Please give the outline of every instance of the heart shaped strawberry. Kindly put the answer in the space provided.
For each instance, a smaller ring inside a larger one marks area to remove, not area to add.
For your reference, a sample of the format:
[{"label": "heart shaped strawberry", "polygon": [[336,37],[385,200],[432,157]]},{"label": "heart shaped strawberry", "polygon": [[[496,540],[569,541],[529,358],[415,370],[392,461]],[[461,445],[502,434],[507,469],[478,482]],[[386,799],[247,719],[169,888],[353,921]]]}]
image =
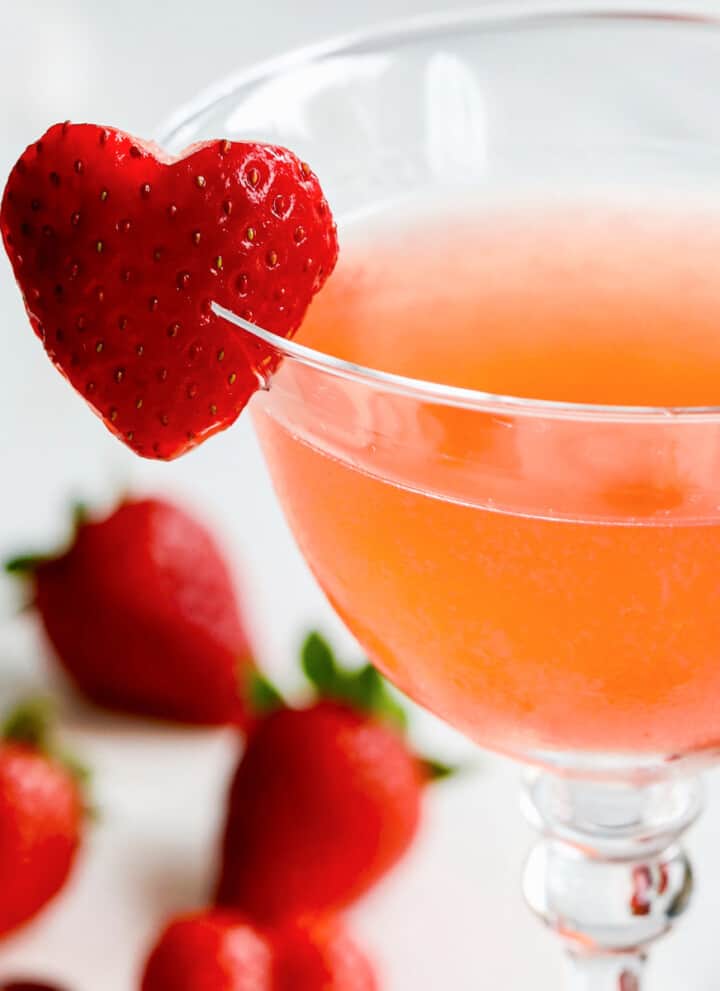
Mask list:
[{"label": "heart shaped strawberry", "polygon": [[286,149],[256,143],[208,142],[175,159],[123,132],[94,125],[55,124],[21,156],[9,176],[0,211],[0,230],[33,327],[52,361],[115,434],[141,456],[167,459],[176,457],[234,421],[259,385],[261,368],[270,357],[210,310],[213,300],[285,338],[296,331],[313,296],[331,272],[337,257],[336,228],[318,182],[308,166]]}]

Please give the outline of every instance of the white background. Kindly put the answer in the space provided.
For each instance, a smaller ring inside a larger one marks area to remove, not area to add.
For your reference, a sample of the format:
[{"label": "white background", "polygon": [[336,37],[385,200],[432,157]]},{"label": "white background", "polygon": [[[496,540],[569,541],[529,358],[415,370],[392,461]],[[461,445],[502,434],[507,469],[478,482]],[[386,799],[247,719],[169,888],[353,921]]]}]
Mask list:
[{"label": "white background", "polygon": [[[291,541],[274,501],[247,423],[242,423],[176,464],[160,465],[137,461],[109,436],[50,366],[29,329],[4,256],[0,261],[0,554],[47,545],[63,536],[71,499],[104,500],[123,486],[173,494],[212,520],[236,562],[263,663],[288,686],[293,653],[303,630],[315,623],[342,636]],[[111,123],[148,137],[168,113],[214,79],[248,63],[324,36],[439,7],[437,0],[187,0],[0,0],[0,175],[5,176],[21,149],[53,122],[67,118]],[[131,991],[152,931],[168,913],[202,903],[212,869],[212,848],[225,780],[233,758],[233,742],[227,733],[189,733],[116,719],[107,722],[68,699],[65,703],[65,732],[94,768],[100,818],[68,892],[32,928],[0,945],[0,979],[25,973],[63,980],[71,991]],[[420,719],[418,736],[477,764],[478,770],[438,789],[428,800],[422,837],[405,864],[353,914],[352,925],[380,966],[384,991],[558,989],[561,961],[550,939],[530,917],[518,893],[520,867],[530,836],[515,807],[516,768],[494,758],[476,755],[428,721]],[[709,991],[720,987],[720,946],[714,937],[720,902],[717,806],[713,802],[691,845],[702,866],[694,914],[656,955],[651,988]],[[43,648],[30,617],[16,615],[16,591],[7,583],[0,585],[0,690],[3,700],[45,682]]]}]

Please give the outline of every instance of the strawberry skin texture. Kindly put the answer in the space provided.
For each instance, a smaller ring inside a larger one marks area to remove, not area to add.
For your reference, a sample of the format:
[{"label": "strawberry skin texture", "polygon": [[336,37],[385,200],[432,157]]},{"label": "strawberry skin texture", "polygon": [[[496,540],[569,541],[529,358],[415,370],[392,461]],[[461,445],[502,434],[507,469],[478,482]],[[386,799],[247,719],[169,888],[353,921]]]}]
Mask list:
[{"label": "strawberry skin texture", "polygon": [[349,937],[339,922],[331,919],[294,921],[278,929],[261,929],[242,915],[212,911],[181,915],[166,926],[147,960],[140,991],[378,991],[378,985],[370,963]]},{"label": "strawberry skin texture", "polygon": [[99,705],[128,712],[198,724],[245,723],[246,711],[242,696],[242,677],[247,673],[251,652],[228,567],[208,531],[182,510],[160,499],[127,500],[105,520],[80,524],[72,546],[64,555],[39,565],[34,572],[36,604],[48,636],[64,669],[80,691]]},{"label": "strawberry skin texture", "polygon": [[74,864],[81,840],[84,814],[82,797],[78,786],[69,771],[40,753],[25,746],[8,742],[0,745],[0,911],[0,937],[5,935],[33,918],[63,887]]},{"label": "strawberry skin texture", "polygon": [[274,961],[272,991],[380,991],[377,979],[370,962],[353,941],[337,919],[328,918],[311,922],[299,921],[282,928],[274,937],[276,951]]},{"label": "strawberry skin texture", "polygon": [[211,300],[286,338],[296,332],[313,295],[332,271],[337,257],[336,227],[315,175],[289,151],[268,145],[219,141],[198,145],[176,160],[123,132],[94,125],[54,125],[22,155],[9,176],[0,210],[0,230],[33,327],[51,359],[116,436],[142,456],[165,459],[176,457],[234,421],[258,386],[258,370],[273,365],[271,356],[242,333],[210,312]]},{"label": "strawberry skin texture", "polygon": [[[161,935],[147,962],[142,980],[141,991],[272,991],[272,961],[270,945],[265,936],[244,919],[215,912],[208,912],[182,916],[170,922]],[[295,991],[303,991],[300,985]]]},{"label": "strawberry skin texture", "polygon": [[231,786],[216,900],[223,906],[234,907],[267,924],[307,913],[320,914],[344,908],[365,892],[397,862],[410,845],[417,831],[424,777],[417,760],[396,731],[339,703],[324,701],[304,710],[281,709],[269,715],[253,730]]}]

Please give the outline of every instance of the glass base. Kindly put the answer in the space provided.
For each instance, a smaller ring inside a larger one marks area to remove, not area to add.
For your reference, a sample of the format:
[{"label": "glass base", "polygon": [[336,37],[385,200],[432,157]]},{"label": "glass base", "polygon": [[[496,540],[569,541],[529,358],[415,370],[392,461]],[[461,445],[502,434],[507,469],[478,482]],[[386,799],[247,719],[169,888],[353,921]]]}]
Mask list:
[{"label": "glass base", "polygon": [[644,960],[650,944],[666,933],[688,904],[693,886],[692,868],[678,840],[702,809],[702,789],[698,778],[671,778],[647,783],[570,779],[539,771],[528,777],[524,797],[526,815],[542,836],[529,856],[524,875],[524,892],[529,905],[542,920],[561,937],[570,956],[571,988],[575,991],[640,991]]}]

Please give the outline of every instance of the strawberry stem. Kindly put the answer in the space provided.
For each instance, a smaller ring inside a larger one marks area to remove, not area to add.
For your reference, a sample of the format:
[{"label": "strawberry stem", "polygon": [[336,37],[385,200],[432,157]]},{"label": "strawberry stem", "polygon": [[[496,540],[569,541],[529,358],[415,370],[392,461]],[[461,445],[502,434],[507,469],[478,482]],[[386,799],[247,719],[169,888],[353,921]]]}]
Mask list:
[{"label": "strawberry stem", "polygon": [[72,518],[74,530],[78,529],[88,522],[90,515],[90,511],[88,505],[81,501],[75,501],[72,506]]},{"label": "strawberry stem", "polygon": [[33,573],[43,563],[50,559],[41,555],[32,555],[28,554],[14,557],[4,563],[4,568],[7,573],[21,576]]},{"label": "strawberry stem", "polygon": [[425,758],[420,761],[423,770],[428,781],[433,782],[443,780],[458,774],[460,769],[456,766],[446,764],[442,762],[429,758]]}]

